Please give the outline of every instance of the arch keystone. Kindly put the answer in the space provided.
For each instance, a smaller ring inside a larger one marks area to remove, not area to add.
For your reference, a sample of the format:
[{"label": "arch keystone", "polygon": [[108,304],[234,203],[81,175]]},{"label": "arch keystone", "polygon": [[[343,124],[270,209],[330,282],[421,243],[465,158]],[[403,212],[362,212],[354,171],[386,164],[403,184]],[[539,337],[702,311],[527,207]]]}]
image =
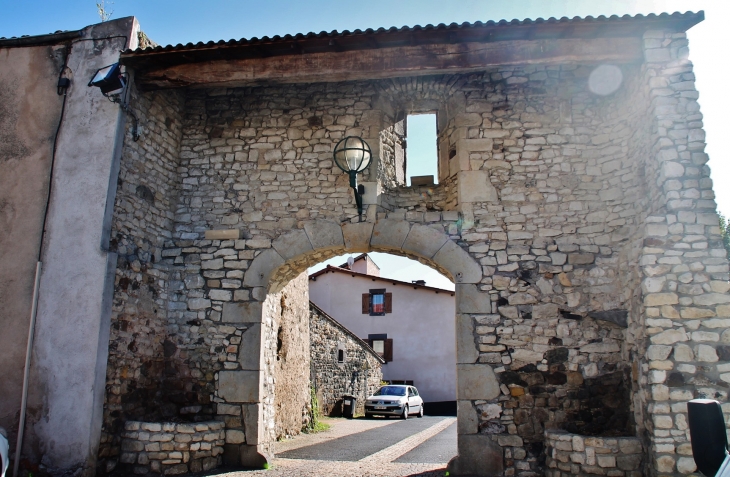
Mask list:
[{"label": "arch keystone", "polygon": [[433,257],[449,239],[447,235],[441,231],[429,226],[421,225],[413,225],[403,245],[404,250],[429,259]]},{"label": "arch keystone", "polygon": [[267,249],[254,258],[244,276],[244,284],[249,287],[267,287],[272,273],[277,268],[284,265],[285,261],[277,251],[273,249]]},{"label": "arch keystone", "polygon": [[335,249],[344,247],[344,242],[342,229],[338,223],[322,220],[309,221],[304,223],[304,228],[313,249]]},{"label": "arch keystone", "polygon": [[375,223],[370,241],[370,245],[377,248],[401,250],[404,242],[410,231],[410,223],[402,220],[388,219],[381,219]]},{"label": "arch keystone", "polygon": [[481,267],[465,250],[449,239],[434,256],[433,261],[450,272],[455,283],[480,283],[482,276],[482,272]]},{"label": "arch keystone", "polygon": [[373,223],[369,222],[363,222],[361,223],[347,223],[342,225],[342,230],[346,251],[351,252],[369,252],[369,245],[373,230]]}]

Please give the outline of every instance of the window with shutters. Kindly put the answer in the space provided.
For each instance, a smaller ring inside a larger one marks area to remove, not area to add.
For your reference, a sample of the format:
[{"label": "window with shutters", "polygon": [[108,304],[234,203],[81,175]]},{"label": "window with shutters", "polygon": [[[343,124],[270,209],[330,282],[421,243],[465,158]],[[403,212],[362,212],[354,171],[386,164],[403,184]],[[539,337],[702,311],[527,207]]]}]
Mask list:
[{"label": "window with shutters", "polygon": [[372,316],[382,316],[388,313],[392,313],[392,293],[386,293],[386,289],[371,289],[369,293],[362,295],[362,313],[371,315]]},{"label": "window with shutters", "polygon": [[365,340],[376,353],[384,359],[386,363],[393,360],[393,340],[388,338],[387,339],[387,334],[370,334],[366,340]]}]

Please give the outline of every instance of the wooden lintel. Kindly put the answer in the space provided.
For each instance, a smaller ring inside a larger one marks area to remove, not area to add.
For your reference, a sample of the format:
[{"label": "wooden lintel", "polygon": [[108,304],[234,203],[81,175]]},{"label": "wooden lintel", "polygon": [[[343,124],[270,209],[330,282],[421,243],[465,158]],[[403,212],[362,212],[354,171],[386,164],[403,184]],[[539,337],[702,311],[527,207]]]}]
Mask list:
[{"label": "wooden lintel", "polygon": [[498,41],[487,43],[433,44],[338,52],[334,51],[230,60],[213,60],[156,68],[151,65],[136,72],[136,82],[142,89],[160,89],[182,87],[244,86],[269,82],[282,83],[302,83],[376,79],[397,77],[469,72],[496,66],[573,64],[578,63],[595,64],[605,62],[620,64],[639,62],[643,59],[640,38],[601,38],[587,39],[563,39]]}]

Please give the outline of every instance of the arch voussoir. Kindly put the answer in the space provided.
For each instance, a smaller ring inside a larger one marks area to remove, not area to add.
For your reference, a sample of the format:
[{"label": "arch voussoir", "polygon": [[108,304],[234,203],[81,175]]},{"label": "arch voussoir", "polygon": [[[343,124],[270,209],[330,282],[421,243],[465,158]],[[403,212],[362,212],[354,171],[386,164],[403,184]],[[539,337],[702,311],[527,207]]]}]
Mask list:
[{"label": "arch voussoir", "polygon": [[441,267],[449,271],[455,283],[468,283],[475,284],[480,282],[482,278],[482,270],[480,265],[463,249],[453,241],[447,240],[444,244],[433,257],[433,261]]},{"label": "arch voussoir", "polygon": [[410,231],[411,226],[409,222],[401,220],[389,219],[384,219],[377,221],[374,225],[373,232],[370,241],[370,246],[375,249],[388,250],[396,250],[400,251]]},{"label": "arch voussoir", "polygon": [[312,248],[316,250],[344,248],[344,240],[341,225],[335,222],[324,220],[312,220],[304,223],[304,229],[310,241]]}]

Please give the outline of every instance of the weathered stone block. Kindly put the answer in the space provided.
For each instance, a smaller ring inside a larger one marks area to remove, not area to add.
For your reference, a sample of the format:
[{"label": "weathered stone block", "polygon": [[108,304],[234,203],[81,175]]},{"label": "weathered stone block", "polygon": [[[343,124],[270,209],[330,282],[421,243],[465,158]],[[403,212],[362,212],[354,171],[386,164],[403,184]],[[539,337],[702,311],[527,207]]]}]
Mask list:
[{"label": "weathered stone block", "polygon": [[432,258],[449,239],[445,233],[432,227],[421,225],[413,225],[403,244],[403,249],[411,253],[427,258]]},{"label": "weathered stone block", "polygon": [[206,240],[237,240],[241,238],[240,229],[217,229],[215,230],[206,230],[204,235]]},{"label": "weathered stone block", "polygon": [[261,404],[245,404],[242,406],[243,412],[243,416],[244,428],[248,444],[254,445],[260,443],[261,439],[260,435],[261,431],[261,426],[259,425],[261,417]]},{"label": "weathered stone block", "polygon": [[304,228],[311,244],[314,249],[336,249],[344,247],[344,241],[341,226],[334,222],[321,220],[309,221],[304,223]]},{"label": "weathered stone block", "polygon": [[482,278],[482,267],[471,256],[453,241],[448,240],[434,256],[433,261],[450,272],[452,278],[455,283],[478,283]]},{"label": "weathered stone block", "polygon": [[347,223],[342,225],[342,232],[346,251],[351,252],[368,252],[370,249],[370,242],[373,230],[373,223],[369,222],[364,222],[360,223]]},{"label": "weathered stone block", "polygon": [[268,464],[272,462],[272,458],[267,454],[263,445],[253,445],[245,444],[240,446],[240,461],[242,466],[246,467],[263,468],[265,464]]},{"label": "weathered stone block", "polygon": [[466,435],[458,434],[458,449],[459,455],[451,460],[448,465],[447,469],[451,475],[467,475],[491,477],[502,475],[504,470],[504,465],[503,450],[497,443],[493,441],[490,435],[479,434],[473,435]]},{"label": "weathered stone block", "polygon": [[255,403],[259,402],[261,394],[261,380],[259,371],[219,371],[218,388],[218,396],[230,403]]},{"label": "weathered stone block", "polygon": [[475,363],[479,357],[479,352],[476,346],[474,338],[474,327],[472,317],[467,314],[456,314],[456,341],[457,363]]},{"label": "weathered stone block", "polygon": [[394,249],[401,249],[410,231],[410,224],[406,221],[390,219],[384,219],[376,222],[374,226],[372,236],[370,242],[371,246],[387,250]]},{"label": "weathered stone block", "polygon": [[457,364],[457,400],[488,400],[493,399],[499,396],[501,392],[499,383],[490,365],[482,364]]},{"label": "weathered stone block", "polygon": [[689,338],[684,330],[669,329],[653,336],[649,339],[654,344],[667,345],[682,341],[688,341]]},{"label": "weathered stone block", "polygon": [[470,284],[456,284],[455,289],[456,293],[457,313],[479,313],[483,314],[487,313],[491,313],[491,302],[490,295],[479,291],[476,285]]},{"label": "weathered stone block", "polygon": [[459,435],[464,434],[477,434],[478,432],[479,416],[474,406],[471,401],[461,400],[457,402],[457,431]]},{"label": "weathered stone block", "polygon": [[244,276],[244,284],[249,287],[268,287],[270,277],[273,271],[284,264],[285,260],[273,249],[268,249],[256,256],[249,267]]},{"label": "weathered stone block", "polygon": [[258,370],[262,368],[261,363],[262,356],[261,349],[261,342],[262,338],[261,333],[261,324],[257,323],[246,330],[242,335],[239,350],[238,360],[242,370]]},{"label": "weathered stone block", "polygon": [[285,261],[305,254],[312,251],[312,246],[305,230],[297,229],[282,235],[272,242],[272,246]]},{"label": "weathered stone block", "polygon": [[240,302],[238,303],[224,303],[223,306],[221,321],[225,323],[260,323],[262,319],[262,304],[259,302]]},{"label": "weathered stone block", "polygon": [[245,442],[245,436],[243,431],[234,429],[226,429],[225,440],[226,444],[241,444]]},{"label": "weathered stone block", "polygon": [[496,202],[499,200],[497,191],[491,183],[488,171],[463,171],[458,173],[458,199],[460,204],[478,202]]}]

